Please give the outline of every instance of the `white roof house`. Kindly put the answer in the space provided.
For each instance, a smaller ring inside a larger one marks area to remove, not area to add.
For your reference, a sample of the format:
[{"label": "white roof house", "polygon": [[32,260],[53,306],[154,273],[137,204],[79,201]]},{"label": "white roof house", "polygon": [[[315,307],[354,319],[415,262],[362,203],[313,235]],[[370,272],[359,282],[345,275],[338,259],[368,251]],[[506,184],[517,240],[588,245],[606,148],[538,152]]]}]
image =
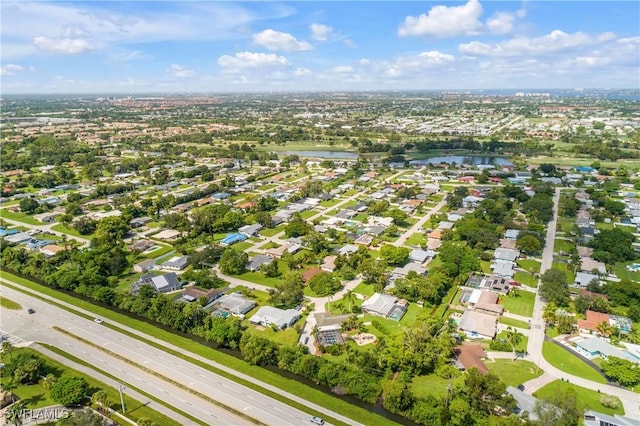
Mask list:
[{"label": "white roof house", "polygon": [[252,309],[256,304],[254,301],[243,298],[241,294],[237,293],[233,293],[220,297],[216,302],[215,307],[221,309],[230,313],[235,316],[244,317],[244,315]]},{"label": "white roof house", "polygon": [[293,325],[301,317],[298,311],[294,309],[285,310],[269,306],[264,306],[259,308],[259,310],[248,320],[253,324],[265,326],[275,325],[277,328],[282,329]]},{"label": "white roof house", "polygon": [[371,297],[362,303],[361,308],[363,311],[368,312],[385,317],[389,315],[396,304],[398,298],[392,295],[378,293],[374,293]]},{"label": "white roof house", "polygon": [[429,258],[429,252],[421,249],[414,249],[410,252],[409,257],[412,262],[423,263]]},{"label": "white roof house", "polygon": [[176,271],[184,269],[187,265],[188,261],[188,256],[175,256],[160,265],[160,268],[163,269],[176,270]]},{"label": "white roof house", "polygon": [[514,274],[514,263],[509,261],[503,260],[499,259],[501,260],[497,260],[491,265],[494,275],[507,278],[512,278]]},{"label": "white roof house", "polygon": [[520,251],[516,249],[511,249],[500,247],[495,250],[494,254],[494,258],[496,259],[500,259],[510,261],[512,262],[516,260],[520,255]]}]

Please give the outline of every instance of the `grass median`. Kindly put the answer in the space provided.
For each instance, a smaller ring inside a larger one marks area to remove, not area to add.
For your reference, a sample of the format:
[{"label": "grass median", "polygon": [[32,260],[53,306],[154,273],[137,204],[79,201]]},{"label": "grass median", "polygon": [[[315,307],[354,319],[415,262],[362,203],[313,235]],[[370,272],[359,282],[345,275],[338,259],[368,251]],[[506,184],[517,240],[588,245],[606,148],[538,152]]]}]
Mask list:
[{"label": "grass median", "polygon": [[[35,291],[80,308],[88,310],[101,317],[130,327],[155,338],[168,342],[187,351],[211,360],[258,380],[270,384],[291,394],[303,396],[306,400],[336,412],[365,424],[388,425],[396,425],[397,423],[374,413],[292,379],[289,379],[257,366],[250,365],[241,360],[176,334],[159,328],[152,325],[58,291],[48,287],[3,271],[3,277]],[[303,404],[230,373],[188,356],[181,352],[173,351],[158,343],[122,329],[111,323],[105,321],[104,325],[147,344],[193,363],[214,373],[232,380],[238,383],[307,413],[320,416],[337,425],[344,425],[345,423],[310,408]],[[91,315],[80,313],[62,304],[53,302],[57,306],[91,320]],[[36,294],[28,293],[32,296],[51,302],[51,301]],[[6,285],[19,291],[23,289]]]}]

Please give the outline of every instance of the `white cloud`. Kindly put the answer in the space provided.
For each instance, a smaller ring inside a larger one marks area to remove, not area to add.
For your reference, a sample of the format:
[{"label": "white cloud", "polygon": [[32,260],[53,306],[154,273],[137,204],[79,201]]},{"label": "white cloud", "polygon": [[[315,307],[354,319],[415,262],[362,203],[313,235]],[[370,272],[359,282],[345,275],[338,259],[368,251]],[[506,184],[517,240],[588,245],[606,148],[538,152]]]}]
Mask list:
[{"label": "white cloud", "polygon": [[195,73],[195,71],[177,64],[171,64],[165,71],[175,77],[184,78],[193,76]]},{"label": "white cloud", "polygon": [[322,24],[314,23],[310,25],[311,33],[311,38],[318,41],[325,41],[329,39],[333,32],[333,28]]},{"label": "white cloud", "polygon": [[342,65],[340,66],[336,66],[333,68],[333,72],[338,73],[350,73],[354,71],[354,68],[351,66],[346,65]]},{"label": "white cloud", "polygon": [[286,57],[274,54],[258,53],[248,52],[237,52],[234,56],[224,55],[218,58],[218,64],[222,67],[230,71],[239,70],[262,69],[266,68],[271,69],[289,67],[290,65]]},{"label": "white cloud", "polygon": [[313,50],[313,46],[309,43],[305,41],[300,41],[290,34],[277,31],[270,29],[268,29],[253,35],[253,43],[264,47],[273,51],[283,51],[287,52],[302,51],[308,51]]},{"label": "white cloud", "polygon": [[81,39],[62,38],[58,39],[39,36],[33,39],[34,45],[41,51],[65,54],[78,54],[87,52],[93,50],[93,48],[87,40]]},{"label": "white cloud", "polygon": [[440,5],[432,7],[427,14],[422,14],[416,17],[412,16],[407,16],[398,31],[399,37],[418,36],[451,37],[465,35],[476,35],[484,33],[497,34],[506,34],[513,31],[514,20],[525,16],[526,12],[523,8],[514,12],[500,11],[496,13],[484,23],[480,19],[484,11],[478,0],[469,0],[462,6],[446,6]]},{"label": "white cloud", "polygon": [[407,16],[404,21],[399,30],[399,35],[403,37],[410,36],[423,36],[428,35],[442,37],[462,35],[477,34],[482,24],[479,19],[483,12],[481,4],[476,0],[470,0],[462,6],[453,6],[449,7],[440,5],[432,7],[427,14],[422,13],[419,17]]},{"label": "white cloud", "polygon": [[19,72],[24,70],[24,67],[20,65],[14,64],[5,64],[7,65],[0,66],[0,75],[4,75],[6,76],[10,75],[14,75]]},{"label": "white cloud", "polygon": [[559,30],[555,30],[546,35],[534,38],[518,37],[491,44],[475,41],[464,43],[459,45],[459,51],[465,55],[476,56],[517,56],[537,54],[539,55],[550,54],[563,51],[568,51],[579,48],[595,45],[602,42],[611,40],[615,36],[611,33],[603,33],[596,36],[591,36],[582,32],[577,32],[573,34],[568,34]]}]

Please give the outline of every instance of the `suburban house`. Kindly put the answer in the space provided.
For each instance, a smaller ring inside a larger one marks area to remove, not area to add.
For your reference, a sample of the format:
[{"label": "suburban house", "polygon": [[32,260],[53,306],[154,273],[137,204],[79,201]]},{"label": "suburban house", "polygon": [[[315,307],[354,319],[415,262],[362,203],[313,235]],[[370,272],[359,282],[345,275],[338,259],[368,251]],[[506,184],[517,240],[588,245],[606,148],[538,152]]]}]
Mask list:
[{"label": "suburban house", "polygon": [[399,321],[404,315],[408,307],[407,301],[403,300],[399,301],[395,296],[386,294],[374,293],[371,297],[362,303],[361,307],[362,311],[372,314]]},{"label": "suburban house", "polygon": [[583,421],[584,419],[584,426],[640,426],[640,420],[634,419],[628,417],[615,414],[613,416],[589,410],[584,412]]},{"label": "suburban house", "polygon": [[577,324],[579,329],[584,332],[597,332],[597,325],[603,322],[609,323],[609,315],[605,313],[601,313],[589,310],[586,310],[586,320],[578,320]]},{"label": "suburban house", "polygon": [[640,363],[640,357],[637,356],[625,350],[613,346],[603,339],[599,337],[595,337],[586,338],[575,342],[575,348],[577,352],[589,358],[593,358],[600,357],[605,360],[612,356],[624,359],[636,363]]},{"label": "suburban house", "polygon": [[501,259],[497,259],[491,264],[491,268],[494,274],[499,277],[507,278],[511,279],[515,272],[514,270],[515,264],[514,262]]},{"label": "suburban house", "polygon": [[177,256],[173,257],[160,265],[160,269],[164,269],[178,271],[185,269],[188,263],[188,256]]},{"label": "suburban house", "polygon": [[522,413],[527,412],[529,415],[529,419],[534,421],[539,420],[534,410],[538,399],[532,395],[518,389],[512,386],[508,386],[506,390],[508,394],[510,394],[515,399],[517,406],[515,413],[519,415]]},{"label": "suburban house", "polygon": [[244,241],[248,238],[246,235],[239,233],[231,233],[233,234],[229,234],[224,238],[220,241],[220,244],[229,246],[234,244],[238,242]]},{"label": "suburban house", "polygon": [[585,287],[593,280],[599,281],[599,277],[596,275],[590,273],[582,272],[577,272],[576,275],[573,285],[576,287]]},{"label": "suburban house", "polygon": [[159,293],[163,294],[179,290],[181,288],[181,284],[175,272],[172,272],[167,274],[155,276],[149,275],[141,277],[137,282],[132,285],[132,291],[137,292],[142,285],[150,285]]},{"label": "suburban house", "polygon": [[493,257],[498,260],[503,260],[513,262],[520,256],[520,251],[516,249],[509,249],[500,247],[495,250]]},{"label": "suburban house", "polygon": [[267,255],[256,255],[247,263],[246,268],[250,271],[254,272],[259,270],[260,269],[262,265],[267,265],[271,263],[274,259],[271,257]]},{"label": "suburban house", "polygon": [[154,259],[147,259],[138,263],[133,266],[133,271],[136,273],[143,273],[148,271],[154,269],[156,264],[156,260]]},{"label": "suburban house", "polygon": [[329,255],[324,258],[323,262],[320,267],[323,271],[328,272],[332,272],[334,271],[336,267],[335,262],[337,258],[337,256],[333,255]]},{"label": "suburban house", "polygon": [[188,287],[183,290],[180,296],[175,300],[187,303],[194,302],[202,298],[206,299],[208,304],[224,295],[224,289],[211,289],[207,290],[196,287]]},{"label": "suburban house", "polygon": [[392,270],[391,275],[392,277],[399,278],[404,277],[410,273],[408,272],[414,272],[419,275],[424,275],[428,272],[426,268],[417,263],[410,262],[405,265],[401,267],[397,267]]},{"label": "suburban house", "polygon": [[301,317],[298,311],[294,309],[285,310],[269,306],[261,306],[258,310],[249,320],[253,325],[261,325],[266,327],[270,326],[274,326],[281,330],[291,326]]},{"label": "suburban house", "polygon": [[146,239],[143,239],[136,241],[128,247],[132,250],[143,252],[153,247],[155,244],[154,242]]},{"label": "suburban house", "polygon": [[247,225],[243,226],[238,229],[238,232],[249,237],[259,234],[257,233],[264,227],[260,224],[254,224],[252,225]]},{"label": "suburban house", "polygon": [[462,371],[474,368],[478,369],[479,372],[483,374],[489,374],[489,371],[483,361],[486,357],[486,353],[483,347],[477,344],[463,344],[465,345],[458,346],[453,350],[456,355],[456,359],[455,359],[458,369]]},{"label": "suburban house", "polygon": [[235,292],[221,297],[215,302],[211,313],[224,316],[231,315],[243,318],[245,314],[251,310],[256,304],[254,301],[246,299],[239,293]]},{"label": "suburban house", "polygon": [[471,275],[465,284],[466,286],[479,289],[486,290],[494,291],[503,294],[508,294],[510,290],[510,284],[509,280],[503,277],[499,277],[494,275],[485,276],[479,275]]},{"label": "suburban house", "polygon": [[48,257],[52,257],[56,254],[60,252],[65,250],[65,248],[55,244],[47,244],[39,248],[39,251],[43,254]]},{"label": "suburban house", "polygon": [[468,305],[472,307],[477,311],[483,311],[490,314],[499,315],[503,314],[504,307],[498,303],[498,295],[493,292],[477,289],[473,289],[466,302]]},{"label": "suburban house", "polygon": [[130,221],[129,224],[131,228],[137,228],[143,226],[152,221],[152,218],[148,217],[138,217],[140,218],[135,218]]},{"label": "suburban house", "polygon": [[497,330],[497,316],[469,309],[466,309],[462,315],[459,322],[458,327],[460,330],[466,333],[468,337],[475,338],[493,339],[495,337]]},{"label": "suburban house", "polygon": [[410,261],[415,262],[421,264],[425,262],[429,258],[429,254],[430,253],[425,250],[419,249],[413,249],[410,253],[409,255]]}]

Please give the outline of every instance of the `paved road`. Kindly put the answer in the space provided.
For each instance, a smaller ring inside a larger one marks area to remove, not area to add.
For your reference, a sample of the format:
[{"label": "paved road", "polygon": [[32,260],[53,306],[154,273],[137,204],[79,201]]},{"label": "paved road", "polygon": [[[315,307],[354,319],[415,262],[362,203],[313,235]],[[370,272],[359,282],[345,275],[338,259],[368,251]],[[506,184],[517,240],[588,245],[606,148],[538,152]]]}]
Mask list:
[{"label": "paved road", "polygon": [[[554,367],[543,358],[542,351],[545,333],[545,326],[542,316],[545,304],[536,291],[536,295],[527,348],[528,354],[527,359],[533,362],[545,371],[545,382],[551,377],[558,379],[563,378],[574,384],[590,389],[598,389],[602,392],[619,397],[623,404],[627,416],[634,418],[640,418],[640,395],[624,389],[609,385],[604,385],[569,374]],[[554,243],[557,224],[559,200],[561,188],[556,188],[554,196],[553,218],[548,225],[546,239],[541,261],[541,275],[552,267]],[[525,385],[525,391],[530,392],[532,388],[541,384],[543,380],[534,379],[533,386]]]},{"label": "paved road", "polygon": [[446,198],[443,198],[438,204],[431,209],[431,211],[424,216],[409,229],[400,236],[397,240],[393,242],[393,245],[398,247],[404,244],[413,234],[417,232],[422,231],[422,226],[430,219],[432,215],[438,212],[446,203]]},{"label": "paved road", "polygon": [[84,238],[79,237],[69,234],[58,231],[53,230],[52,227],[59,223],[54,223],[39,225],[34,225],[11,219],[3,217],[1,213],[2,209],[0,209],[0,216],[2,220],[10,224],[27,228],[32,230],[36,230],[44,233],[48,232],[60,236],[65,236],[69,239],[77,241],[84,247],[89,245],[89,240]]},{"label": "paved road", "polygon": [[[9,288],[3,287],[2,294],[26,307],[33,307],[37,312],[30,316],[25,310],[10,312],[2,310],[2,326],[5,331],[29,341],[38,341],[55,345],[72,354],[97,365],[102,369],[157,397],[166,399],[174,406],[197,417],[210,424],[246,424],[247,422],[212,404],[139,369],[51,329],[55,325],[96,343],[103,345],[122,356],[157,372],[266,423],[274,425],[283,425],[307,423],[310,415],[195,365],[181,358],[176,357],[111,329]],[[359,424],[339,414],[331,412],[296,396],[237,372],[227,367],[191,353],[188,355],[281,394],[350,424]],[[118,325],[129,332],[140,335],[181,353],[185,350],[127,327]],[[74,307],[78,311],[91,315],[91,313]]]},{"label": "paved road", "polygon": [[[93,369],[77,363],[46,348],[37,344],[32,344],[31,347],[46,356],[98,380],[105,384],[117,389],[122,383],[98,372]],[[173,410],[157,402],[152,400],[136,391],[125,386],[124,393],[142,404],[167,416],[183,425],[198,425],[196,423]],[[128,411],[137,408],[134,406],[125,407]]]}]

